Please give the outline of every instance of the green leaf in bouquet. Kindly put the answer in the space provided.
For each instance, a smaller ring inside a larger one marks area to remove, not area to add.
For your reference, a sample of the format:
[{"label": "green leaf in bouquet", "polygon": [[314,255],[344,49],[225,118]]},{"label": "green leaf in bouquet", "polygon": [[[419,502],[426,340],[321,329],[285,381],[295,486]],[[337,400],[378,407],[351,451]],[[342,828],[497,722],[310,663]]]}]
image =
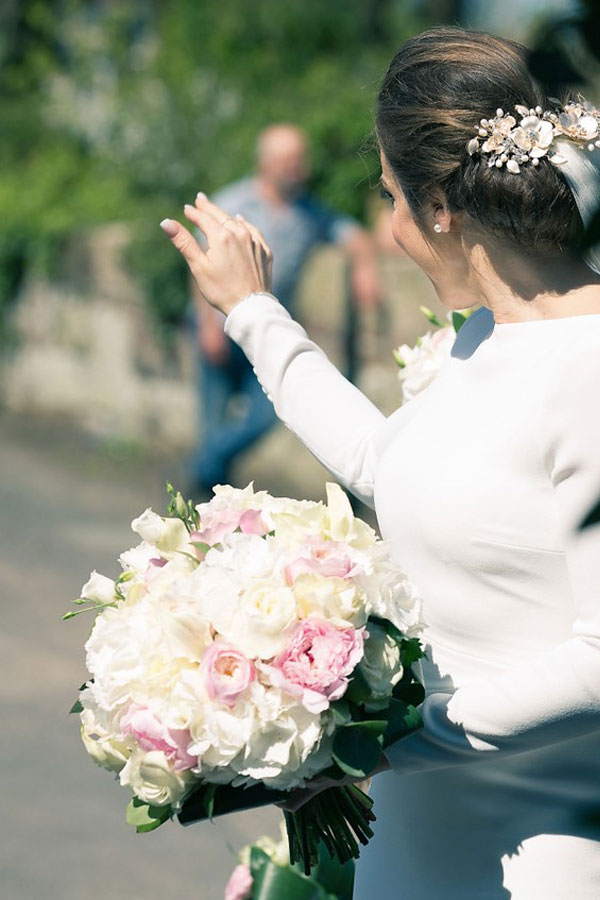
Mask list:
[{"label": "green leaf in bouquet", "polygon": [[68,714],[77,714],[82,712],[83,711],[83,707],[80,700],[78,699],[77,699],[70,709]]},{"label": "green leaf in bouquet", "polygon": [[367,777],[379,763],[383,745],[383,735],[387,725],[387,721],[377,720],[352,723],[341,727],[334,736],[332,754],[334,760],[337,764],[346,774],[360,778]]},{"label": "green leaf in bouquet", "polygon": [[315,881],[311,878],[307,878],[290,866],[285,867],[274,864],[265,852],[257,847],[252,847],[250,857],[250,869],[253,880],[252,894],[253,900],[309,900],[327,900],[327,895],[324,889]]},{"label": "green leaf in bouquet", "polygon": [[419,711],[412,705],[400,700],[393,699],[390,703],[387,711],[387,726],[383,738],[383,744],[384,748],[418,730],[422,727],[423,723]]},{"label": "green leaf in bouquet", "polygon": [[399,700],[403,700],[416,706],[423,702],[425,695],[425,691],[423,685],[416,678],[410,667],[405,667],[402,678],[394,686],[392,690],[392,697]]},{"label": "green leaf in bouquet", "polygon": [[390,620],[373,615],[370,615],[367,624],[367,631],[368,629],[368,624],[372,623],[384,630],[386,634],[394,640],[400,645],[401,645],[405,638],[403,634]]},{"label": "green leaf in bouquet", "polygon": [[203,804],[206,811],[207,818],[211,821],[213,820],[215,804],[215,799],[217,791],[218,785],[214,784],[209,784],[206,789],[203,796]]},{"label": "green leaf in bouquet", "polygon": [[418,638],[403,638],[401,645],[401,661],[404,667],[408,667],[425,656],[425,653]]},{"label": "green leaf in bouquet", "polygon": [[171,817],[172,810],[170,805],[161,807],[153,806],[134,796],[128,804],[126,812],[126,820],[128,824],[135,826],[137,833],[144,833],[149,832],[157,828]]},{"label": "green leaf in bouquet", "polygon": [[370,697],[372,691],[370,685],[365,677],[359,664],[354,670],[350,679],[348,687],[345,693],[344,698],[354,704],[360,705]]},{"label": "green leaf in bouquet", "polygon": [[333,715],[333,720],[336,726],[344,725],[351,721],[352,717],[350,706],[348,702],[342,699],[331,704],[330,709]]},{"label": "green leaf in bouquet", "polygon": [[203,554],[206,555],[212,546],[204,542],[196,541],[191,541],[190,543]]}]

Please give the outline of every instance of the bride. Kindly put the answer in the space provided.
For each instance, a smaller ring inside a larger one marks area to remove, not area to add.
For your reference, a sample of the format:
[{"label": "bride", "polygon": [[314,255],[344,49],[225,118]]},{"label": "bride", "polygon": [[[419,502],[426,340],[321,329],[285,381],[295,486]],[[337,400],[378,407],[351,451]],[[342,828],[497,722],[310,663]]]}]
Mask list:
[{"label": "bride", "polygon": [[375,837],[358,864],[356,896],[423,900],[589,900],[600,896],[600,532],[577,527],[600,492],[600,278],[576,252],[582,229],[600,200],[596,142],[600,112],[578,100],[561,110],[529,75],[522,46],[495,37],[454,29],[434,29],[412,39],[394,56],[379,92],[376,119],[384,192],[393,205],[393,237],[429,277],[448,309],[480,306],[460,331],[450,357],[431,386],[387,419],[343,377],[269,292],[270,253],[259,232],[243,219],[229,217],[200,194],[184,215],[208,237],[206,253],[180,223],[165,219],[161,226],[185,258],[206,300],[227,315],[226,332],[245,350],[280,417],[351,491],[376,509],[381,532],[423,597],[428,646],[423,730],[388,748],[373,786],[378,818]]}]

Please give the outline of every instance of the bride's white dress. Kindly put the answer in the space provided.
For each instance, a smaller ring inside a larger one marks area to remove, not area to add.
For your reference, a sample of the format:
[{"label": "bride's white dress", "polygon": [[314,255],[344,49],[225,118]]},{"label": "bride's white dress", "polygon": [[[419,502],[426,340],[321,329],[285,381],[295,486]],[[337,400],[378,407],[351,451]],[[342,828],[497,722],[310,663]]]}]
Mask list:
[{"label": "bride's white dress", "polygon": [[389,749],[393,771],[375,778],[376,835],[358,864],[355,900],[399,898],[414,900],[598,900],[600,891],[600,527],[580,533],[574,528],[600,492],[600,314],[495,326],[489,310],[477,311],[460,331],[452,355],[430,387],[387,419],[343,378],[273,297],[255,294],[236,306],[226,322],[226,332],[244,348],[281,418],[341,481],[376,509],[381,532],[423,597],[430,659],[425,668],[427,696],[422,708],[426,728]]}]

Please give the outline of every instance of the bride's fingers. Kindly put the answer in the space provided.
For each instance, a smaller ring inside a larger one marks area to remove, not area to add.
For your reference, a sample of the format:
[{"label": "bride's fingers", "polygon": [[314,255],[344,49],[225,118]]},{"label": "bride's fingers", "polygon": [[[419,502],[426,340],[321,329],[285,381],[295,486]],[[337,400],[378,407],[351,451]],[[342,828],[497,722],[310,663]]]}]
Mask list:
[{"label": "bride's fingers", "polygon": [[235,218],[243,224],[250,234],[252,238],[255,247],[258,252],[258,256],[256,259],[257,265],[262,268],[266,266],[266,270],[268,274],[269,281],[271,280],[273,260],[273,256],[271,250],[264,237],[258,228],[250,223],[241,215],[237,214]]},{"label": "bride's fingers", "polygon": [[214,216],[208,210],[195,207],[187,203],[184,207],[184,214],[188,220],[198,227],[207,236],[210,245],[210,235],[214,237],[222,230],[223,224],[228,220],[223,213],[222,220]]},{"label": "bride's fingers", "polygon": [[195,205],[196,209],[205,214],[211,215],[218,222],[223,223],[232,217],[209,199],[203,192],[199,192],[196,196],[195,201]]},{"label": "bride's fingers", "polygon": [[200,271],[202,264],[204,255],[198,243],[188,230],[180,223],[171,219],[164,219],[159,225],[185,259],[192,273],[196,273]]}]

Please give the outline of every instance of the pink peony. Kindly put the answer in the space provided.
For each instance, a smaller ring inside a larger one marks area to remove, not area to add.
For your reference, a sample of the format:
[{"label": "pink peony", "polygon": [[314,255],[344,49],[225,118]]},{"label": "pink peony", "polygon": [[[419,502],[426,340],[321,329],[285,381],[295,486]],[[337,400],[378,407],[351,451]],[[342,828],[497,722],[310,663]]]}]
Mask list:
[{"label": "pink peony", "polygon": [[253,881],[249,867],[240,863],[234,869],[225,888],[225,895],[224,900],[248,900],[251,896]]},{"label": "pink peony", "polygon": [[285,649],[276,657],[270,670],[274,682],[292,694],[301,698],[303,705],[314,714],[326,710],[330,702],[338,699],[344,694],[348,684],[348,678],[363,655],[364,629],[339,629],[326,620],[317,618],[307,618],[298,623]]},{"label": "pink peony", "polygon": [[148,708],[134,705],[125,713],[121,721],[122,733],[132,735],[141,749],[148,751],[160,750],[164,752],[166,757],[173,763],[173,768],[177,771],[191,768],[197,764],[197,757],[190,756],[187,752],[187,748],[192,738],[188,730],[167,728]]},{"label": "pink peony", "polygon": [[204,652],[201,662],[204,684],[209,697],[228,706],[234,705],[237,699],[248,687],[255,677],[255,672],[253,664],[243,653],[233,646],[223,641],[217,640]]},{"label": "pink peony", "polygon": [[344,578],[352,575],[362,574],[362,570],[355,566],[348,553],[348,547],[345,543],[336,541],[327,541],[316,538],[305,541],[298,557],[286,566],[286,573],[289,584],[293,584],[299,575],[307,573],[316,573],[323,576]]}]

